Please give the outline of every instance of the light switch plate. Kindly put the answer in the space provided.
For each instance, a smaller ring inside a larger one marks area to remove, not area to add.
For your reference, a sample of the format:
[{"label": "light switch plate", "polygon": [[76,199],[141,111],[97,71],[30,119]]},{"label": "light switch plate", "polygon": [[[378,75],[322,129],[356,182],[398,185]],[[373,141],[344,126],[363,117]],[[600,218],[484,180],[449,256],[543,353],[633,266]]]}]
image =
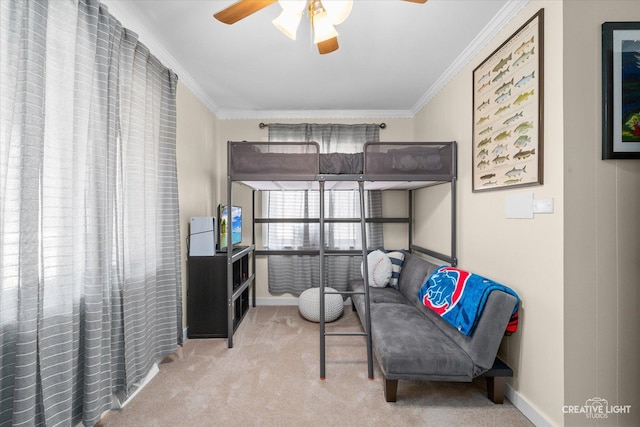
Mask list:
[{"label": "light switch plate", "polygon": [[523,193],[521,194],[517,194],[507,195],[505,199],[505,218],[522,219],[531,219],[534,217],[533,212],[533,193]]},{"label": "light switch plate", "polygon": [[546,198],[544,199],[534,199],[533,206],[533,213],[554,213],[554,198]]}]

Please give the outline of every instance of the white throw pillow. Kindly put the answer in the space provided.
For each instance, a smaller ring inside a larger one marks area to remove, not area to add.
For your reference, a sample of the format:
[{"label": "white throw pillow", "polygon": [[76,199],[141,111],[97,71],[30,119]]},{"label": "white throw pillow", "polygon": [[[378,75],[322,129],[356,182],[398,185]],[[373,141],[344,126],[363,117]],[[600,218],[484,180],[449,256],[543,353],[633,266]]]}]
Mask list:
[{"label": "white throw pillow", "polygon": [[[380,250],[374,250],[368,254],[367,258],[369,286],[374,287],[379,287],[381,288],[387,286],[392,274],[392,263],[388,256]],[[364,278],[363,269],[363,262],[361,265],[361,273]]]},{"label": "white throw pillow", "polygon": [[393,287],[391,288],[399,289],[398,283],[402,266],[404,261],[405,253],[401,249],[396,251],[385,251],[390,260],[392,264],[392,274],[388,286]]}]

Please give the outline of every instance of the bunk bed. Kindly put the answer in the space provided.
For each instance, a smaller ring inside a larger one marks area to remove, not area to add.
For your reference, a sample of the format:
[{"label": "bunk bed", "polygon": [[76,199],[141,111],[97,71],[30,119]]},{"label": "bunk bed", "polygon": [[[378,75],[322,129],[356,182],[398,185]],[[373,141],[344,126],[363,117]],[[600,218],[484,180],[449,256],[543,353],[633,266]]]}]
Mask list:
[{"label": "bunk bed", "polygon": [[[409,217],[403,220],[408,224],[409,250],[427,255],[455,266],[457,262],[456,253],[456,189],[457,147],[456,142],[367,142],[362,153],[321,153],[319,144],[312,142],[246,142],[228,141],[227,166],[228,176],[227,191],[228,205],[232,206],[233,183],[241,183],[257,191],[272,190],[318,190],[320,211],[319,230],[325,230],[324,224],[332,219],[324,218],[324,193],[328,190],[354,189],[359,191],[361,212],[365,212],[364,205],[364,190],[409,190]],[[451,186],[451,254],[445,254],[414,245],[412,239],[413,190],[443,184]],[[367,222],[398,222],[393,220],[367,218],[363,217],[353,220],[360,223],[362,234],[362,250],[356,253],[362,256],[365,287],[363,292],[365,303],[365,319],[364,332],[326,332],[324,298],[320,297],[320,378],[325,379],[325,337],[332,335],[362,335],[366,337],[368,369],[368,377],[373,379],[373,366],[367,259],[368,250],[365,228]],[[320,233],[319,249],[313,252],[320,259],[320,295],[335,293],[346,295],[354,292],[325,291],[325,256],[324,233]],[[308,255],[310,251],[268,251],[255,251],[259,254],[269,254]],[[232,316],[233,302],[230,298],[228,307],[230,321]],[[233,254],[228,251],[228,265],[230,270]],[[257,219],[254,211],[254,239]],[[228,288],[232,291],[232,284],[229,279]],[[229,348],[233,344],[229,334]],[[343,251],[351,255],[355,251]],[[270,219],[261,219],[262,223]]]}]

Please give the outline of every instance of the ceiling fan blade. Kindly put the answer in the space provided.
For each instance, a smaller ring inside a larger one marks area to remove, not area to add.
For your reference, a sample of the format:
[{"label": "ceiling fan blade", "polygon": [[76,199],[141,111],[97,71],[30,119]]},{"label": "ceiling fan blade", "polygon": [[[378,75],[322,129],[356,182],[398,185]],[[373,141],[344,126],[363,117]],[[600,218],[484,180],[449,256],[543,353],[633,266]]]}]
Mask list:
[{"label": "ceiling fan blade", "polygon": [[276,2],[278,0],[241,0],[213,15],[218,20],[226,24],[232,24],[266,7]]},{"label": "ceiling fan blade", "polygon": [[427,0],[403,0],[406,1],[416,3],[418,3],[423,4],[427,2]]},{"label": "ceiling fan blade", "polygon": [[319,53],[321,54],[325,54],[330,53],[338,49],[339,48],[338,41],[337,37],[334,37],[327,40],[317,43]]}]

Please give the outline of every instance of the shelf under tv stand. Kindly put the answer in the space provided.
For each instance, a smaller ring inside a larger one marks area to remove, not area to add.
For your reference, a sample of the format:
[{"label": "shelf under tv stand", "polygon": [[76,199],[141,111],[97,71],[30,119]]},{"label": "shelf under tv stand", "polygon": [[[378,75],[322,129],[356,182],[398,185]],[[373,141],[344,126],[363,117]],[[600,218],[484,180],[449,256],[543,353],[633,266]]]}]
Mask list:
[{"label": "shelf under tv stand", "polygon": [[[249,299],[250,287],[253,300],[253,307],[255,307],[255,276],[254,245],[234,247],[231,257],[231,267],[227,263],[229,255],[225,252],[219,252],[212,256],[188,256],[187,322],[188,328],[188,338],[228,338],[228,348],[233,347],[232,336],[249,309]],[[232,280],[228,280],[230,270]]]}]

